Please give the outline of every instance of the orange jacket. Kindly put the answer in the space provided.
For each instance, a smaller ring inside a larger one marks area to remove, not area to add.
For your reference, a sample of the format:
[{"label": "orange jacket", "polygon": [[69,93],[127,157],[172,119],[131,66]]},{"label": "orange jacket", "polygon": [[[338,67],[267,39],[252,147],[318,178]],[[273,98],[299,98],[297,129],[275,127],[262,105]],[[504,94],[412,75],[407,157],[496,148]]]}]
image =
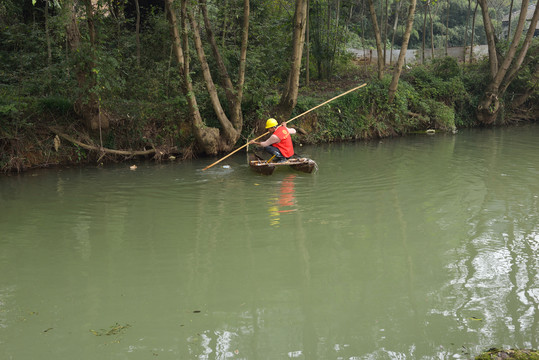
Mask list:
[{"label": "orange jacket", "polygon": [[271,144],[279,149],[282,155],[287,158],[291,157],[294,153],[293,145],[290,134],[287,129],[287,128],[283,126],[279,126],[273,134],[277,136],[280,140],[278,143]]}]

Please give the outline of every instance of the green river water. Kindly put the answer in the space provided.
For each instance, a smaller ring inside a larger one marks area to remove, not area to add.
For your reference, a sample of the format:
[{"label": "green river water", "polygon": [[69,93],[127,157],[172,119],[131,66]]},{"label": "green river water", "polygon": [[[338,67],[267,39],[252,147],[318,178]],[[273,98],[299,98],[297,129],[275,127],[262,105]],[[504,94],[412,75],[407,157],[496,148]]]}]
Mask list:
[{"label": "green river water", "polygon": [[297,152],[317,160],[319,170],[311,175],[280,168],[269,178],[253,173],[240,153],[203,172],[203,168],[217,159],[205,159],[176,163],[138,163],[135,171],[129,165],[41,170],[0,178],[0,359],[32,360],[93,359],[469,359],[490,347],[539,348],[539,125],[510,128],[460,131],[457,135],[420,135],[380,141],[297,147]]}]

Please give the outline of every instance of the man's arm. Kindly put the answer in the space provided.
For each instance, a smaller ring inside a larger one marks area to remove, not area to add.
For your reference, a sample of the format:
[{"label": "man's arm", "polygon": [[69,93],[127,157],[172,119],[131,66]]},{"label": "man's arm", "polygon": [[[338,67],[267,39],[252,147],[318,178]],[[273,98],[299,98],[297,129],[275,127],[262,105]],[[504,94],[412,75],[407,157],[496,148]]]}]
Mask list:
[{"label": "man's arm", "polygon": [[286,122],[281,123],[281,126],[284,126],[290,134],[294,134],[296,133],[296,129],[294,128],[289,128],[286,126]]},{"label": "man's arm", "polygon": [[266,140],[262,142],[255,142],[255,144],[257,144],[263,147],[266,147],[271,145],[280,141],[281,140],[277,137],[278,136],[273,134]]}]

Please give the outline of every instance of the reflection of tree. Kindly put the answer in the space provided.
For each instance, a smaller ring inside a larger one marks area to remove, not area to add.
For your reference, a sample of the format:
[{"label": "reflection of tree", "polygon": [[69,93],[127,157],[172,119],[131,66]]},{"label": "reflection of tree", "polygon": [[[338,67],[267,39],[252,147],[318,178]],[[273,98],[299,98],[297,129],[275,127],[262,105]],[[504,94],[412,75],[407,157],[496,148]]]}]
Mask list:
[{"label": "reflection of tree", "polygon": [[[466,199],[468,217],[463,222],[468,225],[466,241],[447,255],[455,259],[447,264],[450,279],[439,292],[440,304],[431,312],[456,318],[459,328],[465,328],[469,334],[474,333],[478,340],[469,340],[480,349],[494,345],[503,344],[519,347],[536,347],[539,340],[537,307],[539,303],[539,262],[536,255],[539,248],[539,237],[537,229],[537,190],[531,186],[518,186],[514,185],[529,183],[521,167],[516,166],[514,171],[503,157],[504,141],[503,137],[491,136],[488,146],[491,150],[488,155],[474,159],[474,168],[469,170],[467,180],[468,190],[477,189]],[[518,204],[514,202],[513,198],[528,199],[528,203],[520,199]]]}]

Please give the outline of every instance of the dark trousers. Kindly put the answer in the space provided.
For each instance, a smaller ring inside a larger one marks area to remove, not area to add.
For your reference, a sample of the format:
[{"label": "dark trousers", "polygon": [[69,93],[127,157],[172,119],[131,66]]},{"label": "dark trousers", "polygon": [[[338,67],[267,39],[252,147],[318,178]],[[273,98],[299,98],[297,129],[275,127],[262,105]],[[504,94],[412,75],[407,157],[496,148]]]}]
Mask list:
[{"label": "dark trousers", "polygon": [[271,146],[264,147],[264,150],[272,155],[276,156],[275,157],[275,161],[285,161],[286,159],[281,153],[279,149],[275,147],[270,145]]}]

